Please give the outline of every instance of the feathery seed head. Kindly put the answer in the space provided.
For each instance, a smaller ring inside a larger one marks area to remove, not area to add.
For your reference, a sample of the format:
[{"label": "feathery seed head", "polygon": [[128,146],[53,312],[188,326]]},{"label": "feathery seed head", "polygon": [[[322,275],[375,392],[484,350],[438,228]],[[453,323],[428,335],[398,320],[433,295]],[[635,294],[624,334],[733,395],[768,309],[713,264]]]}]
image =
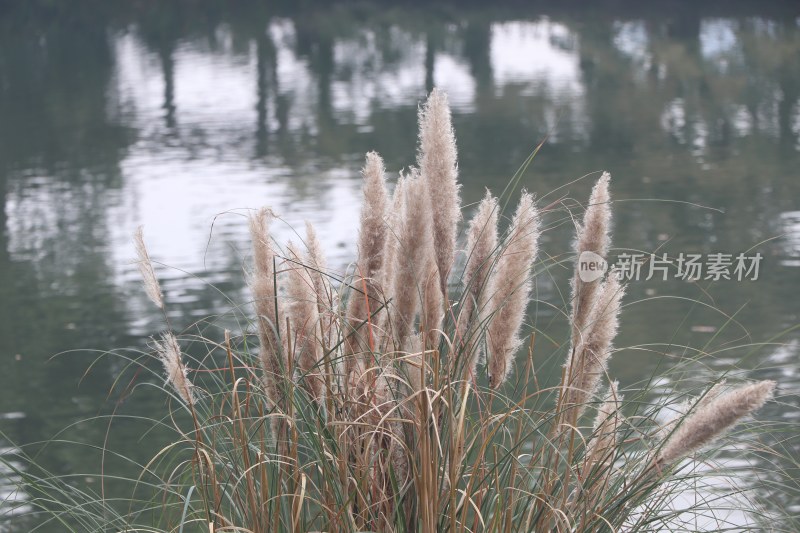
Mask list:
[{"label": "feathery seed head", "polygon": [[309,263],[313,270],[310,273],[314,283],[314,288],[319,298],[322,299],[327,291],[325,277],[323,274],[327,266],[324,253],[315,229],[313,225],[310,221],[306,221],[306,246],[308,250],[308,257]]},{"label": "feathery seed head", "polygon": [[492,265],[490,259],[496,248],[498,239],[497,232],[498,210],[498,201],[488,190],[479,205],[476,213],[469,224],[467,246],[467,260],[464,273],[464,284],[476,302],[484,286]]},{"label": "feathery seed head", "polygon": [[586,458],[588,464],[602,462],[606,467],[610,466],[613,456],[614,449],[617,444],[617,432],[621,424],[621,417],[619,411],[623,400],[618,391],[618,382],[612,381],[609,385],[608,391],[604,400],[597,410],[593,433],[587,447]]},{"label": "feathery seed head", "polygon": [[431,205],[433,221],[433,237],[436,253],[436,261],[442,294],[446,294],[447,278],[453,263],[457,234],[457,225],[461,216],[459,192],[456,143],[451,121],[451,114],[446,94],[438,89],[434,89],[426,102],[419,111],[419,143],[418,164],[421,176],[425,182]]},{"label": "feathery seed head", "polygon": [[690,412],[701,408],[722,394],[728,380],[723,379],[713,385],[705,392],[696,398],[690,398],[683,401],[673,407],[671,415],[667,418],[666,422],[662,424],[658,430],[657,435],[660,440],[665,440],[671,433],[680,421]]},{"label": "feathery seed head", "polygon": [[327,265],[320,241],[312,224],[306,221],[306,245],[308,250],[309,274],[312,280],[321,322],[321,336],[325,346],[330,346],[333,341],[333,327],[336,321],[335,315],[338,304],[338,293],[334,290],[325,274]]},{"label": "feathery seed head", "polygon": [[381,280],[385,290],[390,292],[392,283],[394,278],[394,271],[400,240],[400,233],[399,229],[402,223],[405,203],[405,186],[406,178],[401,174],[397,182],[393,192],[391,205],[387,217],[387,234],[384,249],[384,256]]},{"label": "feathery seed head", "polygon": [[317,303],[317,296],[309,269],[303,264],[308,261],[292,242],[287,247],[291,261],[288,267],[288,295],[290,300],[288,311],[293,330],[291,334],[293,339],[294,354],[289,354],[297,359],[300,372],[305,377],[304,382],[316,400],[320,400],[323,394],[324,382],[320,374],[321,368],[322,345],[316,335],[319,324],[319,313]]},{"label": "feathery seed head", "polygon": [[422,315],[420,321],[420,329],[424,328],[425,336],[425,345],[429,348],[437,348],[440,338],[440,332],[444,317],[444,309],[443,311],[444,300],[436,267],[432,240],[429,240],[429,247],[427,263],[427,267],[423,270],[422,289]]},{"label": "feathery seed head", "polygon": [[358,247],[359,251],[358,265],[362,276],[372,278],[377,275],[381,267],[387,228],[385,219],[388,205],[388,194],[386,189],[384,164],[382,158],[375,152],[369,152],[366,156],[366,161],[362,172],[364,179],[363,195],[364,199],[362,206]]},{"label": "feathery seed head", "polygon": [[743,418],[762,407],[773,395],[776,383],[770,380],[765,380],[746,385],[717,396],[706,402],[702,402],[680,422],[678,427],[664,444],[655,460],[656,465],[661,468],[713,442]]},{"label": "feathery seed head", "polygon": [[487,191],[470,223],[467,232],[467,258],[463,277],[464,291],[458,317],[457,329],[459,337],[468,341],[463,351],[469,358],[466,368],[470,375],[475,375],[476,366],[480,357],[480,342],[474,338],[470,328],[473,324],[479,324],[487,318],[489,297],[495,292],[493,284],[494,277],[490,275],[496,255],[498,238],[497,234],[498,206],[497,200]]},{"label": "feathery seed head", "polygon": [[266,208],[262,208],[250,217],[250,231],[253,248],[254,266],[256,276],[263,275],[267,275],[272,276],[274,255],[270,239],[269,226],[274,215],[270,209]]},{"label": "feathery seed head", "polygon": [[609,236],[611,216],[609,186],[610,174],[605,171],[592,190],[578,239],[578,252],[591,251],[603,257],[607,255],[610,240]]},{"label": "feathery seed head", "polygon": [[429,197],[426,193],[425,185],[416,169],[411,169],[411,175],[407,177],[403,186],[404,198],[403,212],[399,227],[399,237],[398,248],[393,269],[394,277],[392,284],[392,294],[394,301],[392,316],[392,326],[395,337],[400,342],[410,334],[419,305],[419,297],[423,287],[419,286],[418,280],[422,279],[427,266],[431,244],[431,222]]},{"label": "feathery seed head", "polygon": [[492,293],[489,305],[489,311],[492,317],[488,327],[489,352],[487,361],[490,386],[497,388],[505,381],[510,371],[514,356],[521,343],[519,332],[522,325],[526,308],[530,298],[531,285],[530,272],[538,251],[539,225],[539,214],[534,205],[533,196],[524,190],[493,272]]},{"label": "feathery seed head", "polygon": [[176,337],[170,332],[163,334],[161,342],[154,341],[155,346],[166,373],[167,382],[171,384],[183,401],[190,405],[194,405],[193,385],[187,375],[187,370],[183,364],[181,351]]},{"label": "feathery seed head", "polygon": [[[254,270],[251,285],[257,316],[257,325],[259,341],[259,356],[263,372],[263,378],[266,395],[271,402],[276,402],[279,396],[277,380],[281,378],[284,369],[288,367],[287,354],[277,333],[282,318],[280,309],[276,311],[277,304],[275,286],[276,282],[274,266],[275,254],[271,244],[269,225],[273,214],[269,209],[263,208],[250,218],[250,230],[253,249]],[[273,432],[277,425],[273,422]]]},{"label": "feathery seed head", "polygon": [[607,363],[612,351],[612,342],[617,333],[621,303],[625,291],[616,276],[609,276],[598,288],[598,293],[594,307],[588,317],[588,322],[579,339],[567,364],[565,374],[568,378],[565,395],[565,408],[576,408],[578,417],[585,411],[586,405],[595,393],[602,376],[606,371]]},{"label": "feathery seed head", "polygon": [[[383,161],[377,153],[371,152],[366,155],[366,162],[362,173],[364,178],[363,197],[358,244],[358,256],[353,284],[354,288],[350,293],[347,310],[347,316],[351,330],[346,344],[348,356],[366,350],[371,347],[366,337],[371,335],[370,326],[365,327],[361,326],[380,305],[380,278],[387,233],[387,228],[385,219],[388,205],[388,195],[386,190]],[[352,357],[348,357],[346,361],[348,371],[352,370]]]},{"label": "feathery seed head", "polygon": [[163,295],[157,278],[154,271],[153,265],[146,248],[143,237],[143,229],[140,225],[136,230],[134,238],[135,246],[138,258],[137,265],[141,275],[146,293],[156,306],[163,309],[164,307]]},{"label": "feathery seed head", "polygon": [[573,280],[572,309],[573,347],[577,344],[577,339],[586,324],[597,295],[599,283],[593,282],[585,283],[580,279],[577,262],[583,252],[592,252],[606,259],[610,242],[610,228],[611,214],[609,189],[610,175],[605,171],[592,190],[589,202],[583,217],[583,223],[577,227],[577,236],[575,244],[576,260],[576,268]]}]

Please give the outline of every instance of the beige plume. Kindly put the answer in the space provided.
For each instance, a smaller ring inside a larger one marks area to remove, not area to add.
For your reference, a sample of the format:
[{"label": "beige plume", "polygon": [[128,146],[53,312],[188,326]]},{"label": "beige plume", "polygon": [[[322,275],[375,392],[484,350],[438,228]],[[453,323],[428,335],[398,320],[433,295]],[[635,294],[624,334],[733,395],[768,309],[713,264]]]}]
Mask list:
[{"label": "beige plume", "polygon": [[594,423],[592,436],[587,446],[586,463],[589,467],[599,464],[603,465],[601,469],[604,473],[610,468],[617,442],[617,433],[621,424],[620,408],[622,403],[622,398],[618,391],[618,384],[615,380],[609,384],[609,388],[604,400],[597,410],[597,415]]},{"label": "beige plume", "polygon": [[393,269],[393,277],[391,295],[393,300],[391,325],[394,337],[401,343],[411,332],[420,302],[420,292],[425,289],[418,282],[424,275],[428,261],[431,242],[431,218],[427,190],[416,169],[412,169],[403,186],[404,199],[403,204],[403,211],[398,231],[398,247]]},{"label": "beige plume", "polygon": [[388,194],[386,190],[384,165],[380,156],[373,151],[366,155],[366,162],[362,173],[364,178],[363,197],[364,198],[361,211],[356,278],[354,284],[358,290],[352,294],[349,302],[348,316],[358,323],[366,319],[368,305],[364,294],[357,291],[362,291],[361,278],[367,282],[369,294],[369,309],[374,312],[376,297],[374,293],[382,265],[387,232],[386,219],[388,204]]},{"label": "beige plume", "polygon": [[493,273],[492,292],[489,308],[491,319],[488,328],[488,342],[489,350],[487,362],[490,386],[496,388],[504,382],[510,371],[514,356],[521,343],[519,333],[530,298],[531,284],[530,272],[538,251],[539,225],[539,216],[531,194],[523,191],[520,201],[503,245]]},{"label": "beige plume", "polygon": [[610,228],[611,214],[609,189],[610,175],[605,171],[592,190],[589,203],[584,214],[583,223],[577,227],[577,237],[575,245],[576,259],[576,267],[573,283],[572,314],[571,318],[573,347],[577,345],[589,318],[589,314],[592,310],[599,287],[599,283],[595,282],[586,283],[581,280],[578,274],[577,263],[582,252],[592,252],[606,259],[610,242]]},{"label": "beige plume", "polygon": [[702,401],[680,422],[678,427],[663,445],[654,463],[661,468],[713,442],[743,418],[763,406],[766,401],[772,397],[776,383],[770,380],[765,380],[740,387],[724,394],[719,395],[708,401]]},{"label": "beige plume", "polygon": [[401,175],[398,180],[393,193],[391,205],[387,217],[387,234],[384,249],[384,257],[381,281],[385,291],[390,292],[392,283],[394,279],[394,268],[396,265],[398,253],[398,249],[400,245],[400,229],[403,219],[403,214],[405,207],[405,184],[406,180],[405,176]]},{"label": "beige plume", "polygon": [[464,341],[463,353],[470,357],[465,370],[474,377],[480,353],[478,339],[473,337],[478,333],[470,329],[475,323],[480,323],[486,318],[488,297],[496,292],[493,283],[494,277],[490,276],[498,241],[497,229],[498,215],[498,200],[487,191],[470,223],[467,232],[467,257],[464,272],[464,292],[458,318],[457,336]]},{"label": "beige plume", "polygon": [[305,377],[303,381],[315,400],[321,400],[324,392],[324,381],[322,377],[322,345],[316,334],[319,324],[319,313],[317,305],[317,298],[314,282],[306,265],[307,259],[291,242],[287,247],[290,260],[287,265],[288,275],[288,283],[287,287],[289,300],[288,312],[292,331],[288,332],[293,340],[292,344],[294,353],[292,355],[297,361],[297,366],[301,374]]},{"label": "beige plume", "polygon": [[349,355],[370,351],[369,337],[375,334],[375,329],[364,321],[375,322],[371,316],[379,307],[382,301],[379,283],[387,232],[386,220],[388,201],[388,194],[386,190],[384,164],[380,156],[374,152],[366,154],[366,161],[362,172],[364,180],[363,195],[358,243],[358,255],[352,289],[350,293],[347,310],[349,329],[346,345],[348,356],[344,361],[348,373],[353,369],[354,358]]},{"label": "beige plume", "polygon": [[143,235],[143,229],[140,225],[136,230],[134,238],[135,246],[138,258],[137,265],[142,278],[146,294],[157,307],[164,309],[163,295],[150,258],[145,245]]},{"label": "beige plume", "polygon": [[456,143],[451,121],[451,114],[446,94],[438,89],[434,89],[426,102],[419,111],[419,139],[418,166],[428,192],[432,213],[433,239],[436,253],[435,260],[439,275],[440,290],[445,294],[447,290],[447,278],[453,263],[457,232],[457,226],[461,216],[459,193]]},{"label": "beige plume", "polygon": [[609,276],[599,287],[597,296],[591,313],[589,313],[582,337],[578,341],[566,366],[565,375],[570,377],[565,386],[563,407],[558,411],[576,409],[572,416],[579,417],[584,412],[587,404],[593,397],[601,378],[606,371],[607,363],[612,351],[612,342],[618,329],[620,308],[624,290],[615,276]]},{"label": "beige plume", "polygon": [[183,363],[181,351],[176,337],[170,332],[163,334],[161,342],[154,341],[158,355],[163,364],[168,381],[174,388],[183,401],[190,405],[194,404],[193,384],[189,379],[187,375],[187,370]]},{"label": "beige plume", "polygon": [[[277,309],[276,281],[274,267],[275,254],[271,242],[269,227],[273,214],[269,209],[263,208],[250,218],[250,230],[253,248],[254,271],[251,283],[257,317],[257,327],[260,346],[259,355],[262,367],[265,390],[268,400],[276,406],[280,398],[278,384],[289,367],[285,349],[278,334],[279,329],[282,325],[282,309]],[[273,431],[276,436],[277,423],[273,423]]]},{"label": "beige plume", "polygon": [[338,294],[333,288],[326,274],[327,270],[327,263],[318,237],[315,229],[311,222],[306,221],[306,244],[308,251],[309,274],[313,282],[317,302],[318,312],[320,316],[320,324],[321,336],[324,346],[329,347],[333,344],[335,336],[334,328],[338,304]]}]

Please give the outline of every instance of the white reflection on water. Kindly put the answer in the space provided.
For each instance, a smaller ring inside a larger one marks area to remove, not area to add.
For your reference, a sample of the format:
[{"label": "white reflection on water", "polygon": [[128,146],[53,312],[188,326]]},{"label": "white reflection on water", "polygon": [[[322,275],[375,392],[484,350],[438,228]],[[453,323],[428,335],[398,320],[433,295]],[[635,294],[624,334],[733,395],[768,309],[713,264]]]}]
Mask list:
[{"label": "white reflection on water", "polygon": [[[65,227],[74,238],[83,210],[96,208],[107,217],[111,258],[121,284],[132,283],[130,235],[137,225],[144,225],[152,254],[162,263],[193,273],[205,272],[206,281],[219,279],[238,268],[247,255],[246,221],[232,213],[217,218],[210,250],[205,250],[214,216],[271,205],[297,228],[308,218],[316,224],[335,267],[343,267],[352,257],[359,199],[358,159],[345,154],[342,161],[319,163],[316,153],[301,153],[293,162],[279,149],[257,156],[255,135],[260,118],[266,131],[315,138],[319,131],[320,85],[317,74],[298,47],[295,21],[275,17],[263,31],[275,63],[270,67],[259,66],[259,45],[253,40],[237,44],[231,29],[223,23],[214,30],[212,43],[200,38],[181,41],[171,53],[171,67],[133,29],[113,36],[114,74],[108,93],[108,118],[137,132],[121,161],[121,186],[93,197],[47,175],[32,174],[23,181],[23,188],[8,195],[7,205],[10,254],[39,263],[50,245],[64,241]],[[578,34],[564,24],[543,18],[533,21],[493,22],[488,29],[491,81],[496,98],[536,97],[551,142],[560,142],[558,126],[568,122],[577,141],[591,129]],[[329,103],[338,125],[354,124],[361,131],[370,130],[374,110],[416,106],[426,89],[425,35],[393,25],[379,29],[366,27],[333,40]],[[476,81],[464,52],[459,26],[448,27],[445,43],[434,51],[432,82],[447,89],[457,114],[477,111]],[[689,145],[698,160],[706,156],[712,124],[683,96],[663,102],[659,126],[681,144]],[[772,83],[762,83],[763,96],[754,107],[732,101],[726,107],[735,135],[778,131],[777,107],[781,91]],[[635,72],[644,72],[657,55],[658,39],[641,20],[613,23],[613,46],[632,59]],[[740,48],[737,22],[730,19],[703,19],[698,34],[703,59],[713,62],[734,56]],[[183,293],[203,283],[178,271],[162,269],[162,275]],[[794,248],[794,216],[785,215],[789,249]],[[275,229],[281,241],[291,236],[291,229],[281,225]],[[756,30],[771,38],[771,27],[755,21]],[[168,92],[166,80],[169,68],[175,85]],[[259,83],[266,83],[260,102]],[[60,266],[69,272],[68,261]]]},{"label": "white reflection on water", "polygon": [[618,50],[627,56],[644,71],[649,68],[652,56],[649,50],[649,35],[644,21],[640,20],[636,21],[615,21],[614,26],[615,34],[613,38],[613,44]]},{"label": "white reflection on water", "polygon": [[[166,280],[167,302],[173,301],[206,283],[225,282],[232,275],[244,275],[242,266],[249,254],[246,214],[253,208],[269,204],[289,225],[278,222],[273,225],[276,241],[300,240],[289,226],[302,230],[304,219],[313,220],[332,264],[343,265],[354,252],[352,245],[357,226],[358,211],[352,208],[331,209],[332,206],[357,206],[359,191],[345,169],[332,169],[321,174],[313,191],[301,198],[288,187],[286,169],[276,169],[270,172],[234,163],[210,163],[206,160],[155,163],[143,153],[128,158],[123,169],[126,175],[118,204],[108,212],[112,244],[112,263],[117,266],[120,279],[131,284],[139,283],[137,273],[131,267],[132,250],[130,237],[134,228],[143,224],[151,257],[170,268],[158,268],[159,275]],[[234,301],[243,301],[244,295],[230,294]],[[187,277],[186,273],[203,275],[202,279]],[[179,282],[175,285],[168,283],[171,278]]]},{"label": "white reflection on water", "polygon": [[584,134],[588,131],[585,100],[585,88],[581,73],[578,35],[564,25],[544,18],[536,22],[513,21],[492,24],[490,54],[496,95],[500,96],[509,90],[522,95],[544,97],[548,104],[544,110],[544,117],[551,141],[558,142],[559,125],[565,122],[572,124],[575,131]]},{"label": "white reflection on water", "polygon": [[[14,469],[19,470],[25,468],[20,462],[8,458],[16,455],[20,452],[18,448],[5,446],[0,446],[0,456],[5,456],[4,460],[8,460],[9,466],[0,461],[0,532],[6,531],[3,522],[8,519],[31,512],[33,510],[32,506],[27,503],[31,497],[17,487],[21,480],[14,471]],[[17,413],[9,413],[7,414],[0,414],[0,419],[6,418],[9,414],[13,415]]]},{"label": "white reflection on water", "polygon": [[686,125],[686,120],[685,103],[683,98],[676,98],[666,105],[661,115],[661,127],[672,135],[678,142],[682,144],[686,142],[686,135],[685,131]]},{"label": "white reflection on water", "polygon": [[544,19],[537,22],[506,22],[492,24],[491,49],[491,60],[496,87],[499,93],[508,85],[522,85],[524,94],[538,94],[544,85],[545,90],[570,96],[580,95],[584,93],[579,61],[578,36],[564,25]]},{"label": "white reflection on water", "polygon": [[783,235],[783,254],[786,258],[781,260],[781,265],[796,267],[800,266],[800,211],[785,212],[780,214],[780,222]]},{"label": "white reflection on water", "polygon": [[[661,490],[672,491],[663,503],[663,519],[649,526],[652,530],[661,532],[680,531],[709,532],[723,530],[732,532],[750,530],[758,525],[753,516],[741,509],[751,509],[754,504],[746,499],[746,476],[741,475],[741,471],[746,471],[753,465],[741,460],[728,459],[706,464],[687,459],[680,468],[681,475],[691,474],[698,477],[696,481],[666,482]],[[630,524],[634,524],[640,516],[636,511],[632,514]]]},{"label": "white reflection on water", "polygon": [[[174,54],[175,73],[174,103],[180,125],[199,125],[205,132],[223,134],[226,130],[237,131],[245,124],[255,124],[256,78],[253,54],[238,55],[224,49],[206,49],[193,42],[179,47]],[[140,130],[140,141],[149,138],[161,130],[165,111],[163,69],[157,56],[140,43],[135,34],[129,33],[115,38],[115,83],[112,101],[119,101],[121,121]],[[300,79],[298,72],[292,72],[291,79]],[[150,145],[151,150],[159,147]]]},{"label": "white reflection on water", "polygon": [[[296,131],[302,129],[312,134],[317,133],[317,124],[315,119],[314,106],[318,99],[318,94],[314,76],[306,59],[299,57],[295,50],[296,42],[296,32],[292,21],[284,19],[279,19],[269,25],[268,32],[276,49],[277,56],[275,69],[278,94],[291,101],[292,111],[288,117],[288,122],[287,126],[290,131]],[[249,86],[251,89],[256,86],[254,80]],[[251,121],[254,122],[254,117],[251,113]]]},{"label": "white reflection on water", "polygon": [[737,21],[726,19],[708,19],[701,21],[699,37],[701,55],[707,60],[716,66],[721,72],[725,72],[729,67],[732,59],[739,59],[740,55],[738,48],[739,44],[736,35],[738,27]]},{"label": "white reflection on water", "polygon": [[465,62],[452,54],[443,53],[436,55],[434,74],[434,80],[436,85],[446,91],[452,106],[460,112],[470,112],[474,110],[476,83]]},{"label": "white reflection on water", "polygon": [[388,54],[380,49],[375,31],[367,29],[360,32],[356,37],[337,40],[333,46],[335,69],[331,90],[332,102],[336,115],[357,124],[366,124],[375,108],[391,108],[408,105],[416,105],[425,81],[424,61],[426,44],[419,38],[400,28],[392,27],[388,32]]}]

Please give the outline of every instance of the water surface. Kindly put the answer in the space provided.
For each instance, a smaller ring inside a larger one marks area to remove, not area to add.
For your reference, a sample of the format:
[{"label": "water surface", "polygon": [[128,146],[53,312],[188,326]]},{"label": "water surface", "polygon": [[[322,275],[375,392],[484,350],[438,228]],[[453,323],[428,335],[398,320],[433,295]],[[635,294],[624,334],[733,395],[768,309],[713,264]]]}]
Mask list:
[{"label": "water surface", "polygon": [[[383,5],[349,4],[299,11],[286,5],[271,9],[250,3],[84,4],[0,3],[0,358],[0,428],[17,444],[49,439],[71,422],[118,408],[118,392],[106,398],[122,364],[105,357],[84,377],[96,353],[115,348],[146,349],[146,339],[165,326],[140,289],[130,235],[143,224],[151,255],[158,261],[172,325],[180,331],[204,317],[227,313],[249,301],[242,273],[249,256],[245,214],[268,204],[286,221],[275,228],[282,241],[307,219],[316,225],[331,263],[343,268],[354,258],[360,188],[359,170],[365,151],[379,150],[392,177],[414,163],[417,105],[434,85],[447,90],[453,108],[465,205],[478,201],[486,186],[499,193],[536,144],[547,141],[520,185],[574,209],[585,200],[596,171],[607,170],[613,174],[615,251],[723,253],[760,252],[764,257],[757,281],[632,281],[611,372],[631,387],[661,367],[704,350],[681,383],[663,382],[663,391],[700,384],[723,371],[780,381],[781,401],[766,408],[762,417],[791,422],[798,417],[800,335],[797,330],[800,275],[800,20],[798,10],[778,4],[755,7],[736,3],[671,9],[620,6],[459,8],[447,4],[401,9]],[[567,267],[551,269],[538,279],[534,326],[563,341]],[[48,447],[39,458],[56,473],[97,472],[98,458]],[[543,251],[557,259],[568,253],[572,230],[561,210],[549,217]],[[125,424],[110,437],[115,447],[145,458],[154,452]],[[63,437],[102,442],[104,424],[70,426]],[[123,405],[128,413],[154,414],[165,405],[134,398]],[[797,504],[778,493],[762,495],[798,515]],[[545,359],[557,348],[541,340],[536,354]],[[796,433],[783,446],[800,452]],[[13,453],[10,443],[0,442],[0,453]]]}]

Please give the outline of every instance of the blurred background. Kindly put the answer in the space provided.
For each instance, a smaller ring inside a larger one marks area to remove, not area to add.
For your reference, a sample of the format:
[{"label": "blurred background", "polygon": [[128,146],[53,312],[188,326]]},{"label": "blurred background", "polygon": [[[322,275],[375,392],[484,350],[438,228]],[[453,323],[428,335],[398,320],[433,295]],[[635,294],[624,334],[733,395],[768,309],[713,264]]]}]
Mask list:
[{"label": "blurred background", "polygon": [[[316,224],[332,266],[343,269],[354,259],[363,155],[371,149],[383,154],[392,184],[400,170],[414,164],[417,107],[434,85],[448,91],[458,143],[466,213],[488,186],[498,194],[538,143],[546,141],[520,183],[548,203],[562,198],[571,208],[584,201],[600,170],[612,172],[616,251],[720,253],[758,252],[763,255],[758,281],[686,282],[674,279],[631,282],[611,372],[630,388],[690,356],[683,380],[661,379],[657,392],[699,385],[727,370],[741,376],[778,379],[782,396],[758,417],[783,422],[798,420],[800,333],[800,8],[796,2],[516,2],[499,4],[448,2],[78,2],[0,0],[0,431],[0,453],[13,454],[17,445],[57,438],[103,444],[145,461],[160,448],[156,432],[142,438],[143,427],[127,419],[112,424],[96,418],[112,412],[159,417],[165,398],[146,392],[127,397],[138,377],[124,374],[124,359],[98,356],[114,348],[134,357],[165,324],[139,287],[131,236],[140,224],[164,287],[170,320],[177,331],[216,336],[220,327],[245,330],[249,297],[242,272],[250,256],[245,215],[252,209],[269,204],[285,221],[274,228],[282,241],[307,219]],[[565,350],[569,263],[548,268],[537,279],[531,326],[548,333],[537,340],[535,357],[542,362],[542,378],[554,373]],[[52,445],[38,448],[37,459],[54,473],[78,474],[75,483],[96,484],[100,455]],[[0,493],[23,507],[0,504],[0,531],[28,531],[24,493],[13,491],[13,475],[0,471]],[[573,229],[562,210],[546,218],[543,262],[568,255]],[[765,474],[757,463],[752,471],[796,487],[797,472],[789,461]],[[800,506],[780,490],[761,495],[790,514],[800,515]],[[797,433],[776,437],[783,452],[800,454],[800,440]]]}]

